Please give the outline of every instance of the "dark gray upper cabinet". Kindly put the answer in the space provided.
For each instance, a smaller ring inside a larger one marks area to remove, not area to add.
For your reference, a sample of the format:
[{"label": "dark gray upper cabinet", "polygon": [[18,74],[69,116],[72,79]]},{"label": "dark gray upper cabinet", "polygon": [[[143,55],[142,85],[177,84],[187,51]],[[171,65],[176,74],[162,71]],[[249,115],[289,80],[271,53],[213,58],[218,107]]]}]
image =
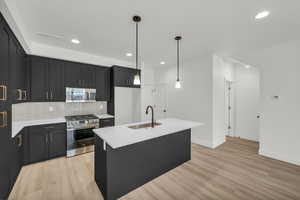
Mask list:
[{"label": "dark gray upper cabinet", "polygon": [[64,63],[58,60],[35,56],[31,56],[31,101],[36,102],[41,102],[45,101],[49,102],[54,101],[65,101],[64,76]]},{"label": "dark gray upper cabinet", "polygon": [[96,73],[96,93],[96,100],[99,101],[110,101],[110,68],[104,67],[97,67],[96,69],[95,67]]},{"label": "dark gray upper cabinet", "polygon": [[70,62],[66,62],[65,65],[65,87],[81,88],[82,81],[80,80],[80,76],[81,70],[80,65],[77,63]]},{"label": "dark gray upper cabinet", "polygon": [[96,88],[96,82],[95,77],[96,79],[95,71],[95,67],[87,64],[78,63],[65,61],[66,62],[65,75],[65,86],[67,87],[80,88]]},{"label": "dark gray upper cabinet", "polygon": [[31,56],[31,101],[35,102],[46,101],[65,101],[65,87],[82,88],[97,88],[97,101],[110,101],[110,68],[104,67],[99,67],[91,65],[73,62],[59,60],[40,57],[35,56]]},{"label": "dark gray upper cabinet", "polygon": [[[0,104],[6,102],[8,98],[8,90],[10,89],[8,85],[9,83],[9,34],[8,30],[4,25],[3,20],[2,23],[0,21],[0,63],[1,61],[0,68]],[[1,21],[1,17],[0,19]]]},{"label": "dark gray upper cabinet", "polygon": [[16,38],[11,37],[9,42],[10,52],[9,61],[10,59],[10,69],[11,95],[12,103],[21,103],[27,101],[28,94],[27,83],[26,78],[27,80],[26,54],[18,44],[18,42],[14,39]]},{"label": "dark gray upper cabinet", "polygon": [[95,71],[96,73],[95,67],[88,65],[82,64],[81,69],[80,78],[82,81],[82,87],[85,88],[96,88],[96,82],[95,80],[96,76]]},{"label": "dark gray upper cabinet", "polygon": [[48,84],[47,86],[49,93],[49,97],[50,101],[65,101],[65,96],[64,77],[64,67],[65,63],[62,61],[53,59],[49,59],[48,76],[47,75],[48,80]]},{"label": "dark gray upper cabinet", "polygon": [[130,68],[118,66],[114,66],[112,67],[113,73],[113,80],[114,86],[119,87],[125,87],[140,88],[140,85],[134,85],[134,77],[137,73],[141,75],[140,70],[138,70]]},{"label": "dark gray upper cabinet", "polygon": [[31,101],[36,102],[50,101],[49,100],[49,93],[47,89],[47,77],[48,63],[46,59],[41,57],[31,56],[31,88],[30,92],[31,96]]}]

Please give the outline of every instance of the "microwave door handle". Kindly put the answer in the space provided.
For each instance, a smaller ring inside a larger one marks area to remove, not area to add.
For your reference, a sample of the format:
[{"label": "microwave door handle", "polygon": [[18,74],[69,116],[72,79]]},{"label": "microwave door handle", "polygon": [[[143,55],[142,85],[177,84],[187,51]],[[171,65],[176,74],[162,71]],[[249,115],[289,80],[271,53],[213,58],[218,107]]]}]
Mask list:
[{"label": "microwave door handle", "polygon": [[85,94],[85,100],[89,100],[89,92],[86,91]]}]

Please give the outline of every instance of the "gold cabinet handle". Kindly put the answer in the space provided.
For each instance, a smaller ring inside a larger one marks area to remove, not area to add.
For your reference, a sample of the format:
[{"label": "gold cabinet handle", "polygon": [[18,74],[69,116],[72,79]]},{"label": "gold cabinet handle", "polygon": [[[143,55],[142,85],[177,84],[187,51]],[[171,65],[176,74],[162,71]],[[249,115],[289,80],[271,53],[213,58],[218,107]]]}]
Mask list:
[{"label": "gold cabinet handle", "polygon": [[22,90],[21,89],[17,89],[18,95],[17,101],[18,100],[22,100]]},{"label": "gold cabinet handle", "polygon": [[2,116],[2,124],[0,124],[0,128],[6,128],[7,126],[7,112],[0,112],[0,116]]},{"label": "gold cabinet handle", "polygon": [[7,99],[7,86],[5,85],[0,85],[0,87],[2,90],[2,98],[1,96],[0,101],[6,101]]},{"label": "gold cabinet handle", "polygon": [[18,146],[21,147],[23,142],[23,140],[22,142],[23,138],[22,135],[19,135],[18,138]]},{"label": "gold cabinet handle", "polygon": [[23,90],[24,97],[23,100],[27,100],[27,91],[25,90]]}]

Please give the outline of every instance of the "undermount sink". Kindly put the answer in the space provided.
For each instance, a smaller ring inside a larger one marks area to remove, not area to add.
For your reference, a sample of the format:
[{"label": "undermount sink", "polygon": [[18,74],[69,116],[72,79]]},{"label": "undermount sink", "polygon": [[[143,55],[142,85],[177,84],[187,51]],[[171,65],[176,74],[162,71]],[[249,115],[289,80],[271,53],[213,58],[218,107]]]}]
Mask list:
[{"label": "undermount sink", "polygon": [[[144,123],[146,124],[142,124],[130,126],[127,128],[136,129],[148,128],[152,127],[152,123]],[[153,127],[162,125],[162,123],[156,123],[155,121],[154,125],[155,126]]]}]

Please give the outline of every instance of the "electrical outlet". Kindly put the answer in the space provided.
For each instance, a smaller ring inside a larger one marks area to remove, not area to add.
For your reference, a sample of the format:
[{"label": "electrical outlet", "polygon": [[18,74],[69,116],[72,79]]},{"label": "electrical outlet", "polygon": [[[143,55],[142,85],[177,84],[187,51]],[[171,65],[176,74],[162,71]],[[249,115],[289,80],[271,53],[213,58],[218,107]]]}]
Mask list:
[{"label": "electrical outlet", "polygon": [[54,110],[54,109],[51,105],[49,108],[49,112],[53,112]]},{"label": "electrical outlet", "polygon": [[103,105],[101,104],[100,106],[100,110],[103,110]]}]

